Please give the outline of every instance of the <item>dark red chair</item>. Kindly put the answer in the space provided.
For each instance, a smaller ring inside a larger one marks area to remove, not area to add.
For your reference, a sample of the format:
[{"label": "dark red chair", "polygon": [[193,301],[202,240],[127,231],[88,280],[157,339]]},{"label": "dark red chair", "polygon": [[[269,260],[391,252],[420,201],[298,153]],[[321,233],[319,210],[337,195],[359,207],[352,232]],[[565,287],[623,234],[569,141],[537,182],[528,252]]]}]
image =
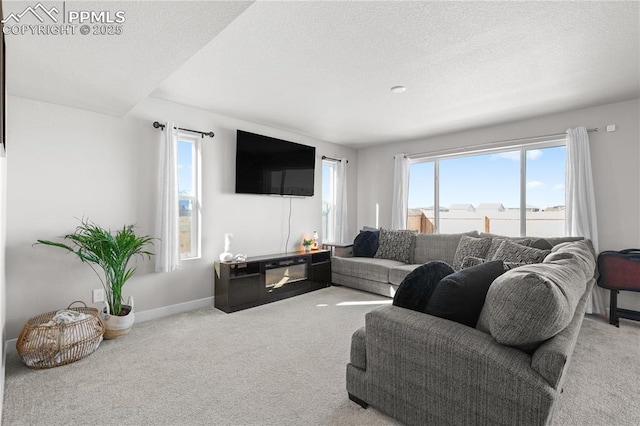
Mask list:
[{"label": "dark red chair", "polygon": [[600,253],[598,257],[598,270],[599,272],[598,285],[603,288],[610,290],[610,324],[619,327],[619,318],[622,318],[640,321],[640,311],[618,308],[617,305],[617,296],[620,291],[631,291],[640,292],[640,249],[628,249],[620,251],[605,251]]}]

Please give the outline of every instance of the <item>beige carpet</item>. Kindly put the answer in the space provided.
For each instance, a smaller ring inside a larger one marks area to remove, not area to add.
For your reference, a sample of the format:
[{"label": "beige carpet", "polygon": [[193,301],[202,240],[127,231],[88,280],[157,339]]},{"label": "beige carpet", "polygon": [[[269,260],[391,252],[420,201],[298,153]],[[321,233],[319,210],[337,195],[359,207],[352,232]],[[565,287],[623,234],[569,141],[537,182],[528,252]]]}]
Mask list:
[{"label": "beige carpet", "polygon": [[[392,425],[394,421],[372,408],[365,410],[348,400],[345,388],[345,365],[348,360],[351,333],[364,324],[364,314],[389,299],[341,287],[332,287],[230,315],[210,308],[137,324],[129,335],[118,340],[103,342],[98,350],[88,358],[69,365],[46,370],[31,370],[23,366],[16,353],[7,357],[3,425],[357,425]],[[555,417],[555,425],[640,425],[640,409],[637,402],[640,379],[640,328],[637,323],[623,321],[619,330],[600,319],[586,318]]]}]

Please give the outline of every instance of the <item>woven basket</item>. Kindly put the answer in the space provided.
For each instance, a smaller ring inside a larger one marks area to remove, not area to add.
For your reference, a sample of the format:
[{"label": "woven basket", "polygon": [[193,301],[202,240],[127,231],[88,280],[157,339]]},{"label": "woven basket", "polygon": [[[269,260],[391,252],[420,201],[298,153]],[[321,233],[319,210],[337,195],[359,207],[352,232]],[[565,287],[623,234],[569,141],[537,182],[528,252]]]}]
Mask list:
[{"label": "woven basket", "polygon": [[41,369],[54,367],[71,363],[86,357],[96,350],[103,338],[105,328],[103,323],[99,317],[97,309],[88,307],[82,302],[85,307],[70,307],[77,302],[72,302],[67,309],[89,315],[86,318],[68,323],[57,323],[53,325],[44,325],[56,315],[57,311],[53,311],[36,316],[27,320],[17,340],[16,348],[24,363],[30,368]]}]

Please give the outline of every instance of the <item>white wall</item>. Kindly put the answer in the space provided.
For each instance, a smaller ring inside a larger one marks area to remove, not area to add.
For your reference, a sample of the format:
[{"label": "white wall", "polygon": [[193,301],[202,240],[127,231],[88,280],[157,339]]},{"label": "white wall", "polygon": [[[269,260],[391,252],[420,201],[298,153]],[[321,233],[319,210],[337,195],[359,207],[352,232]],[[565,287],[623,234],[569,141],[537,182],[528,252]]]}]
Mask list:
[{"label": "white wall", "polygon": [[[203,184],[202,223],[202,259],[183,262],[183,270],[164,274],[153,273],[153,261],[139,261],[137,275],[125,286],[125,296],[134,295],[137,312],[213,297],[213,262],[223,250],[224,233],[231,232],[235,237],[231,252],[255,255],[274,253],[297,249],[303,233],[321,229],[321,155],[348,157],[350,166],[351,226],[355,228],[356,157],[354,151],[336,145],[257,125],[236,121],[172,103],[151,99],[141,103],[128,117],[120,118],[10,96],[7,120],[8,157],[7,226],[7,339],[16,338],[27,317],[63,307],[75,300],[91,301],[91,289],[101,288],[91,269],[63,251],[32,244],[38,239],[53,239],[73,230],[79,218],[86,217],[101,225],[116,228],[129,223],[136,223],[141,233],[154,234],[157,154],[160,132],[152,127],[152,121],[174,120],[183,127],[216,132],[215,139],[204,138],[202,150]],[[315,146],[317,158],[315,196],[310,198],[288,198],[234,194],[235,152],[235,132],[237,128]],[[291,236],[287,247],[288,217],[290,200],[292,204]]]},{"label": "white wall", "polygon": [[[448,134],[415,141],[378,146],[358,151],[358,183],[357,222],[358,228],[375,223],[375,203],[380,205],[380,226],[389,228],[391,221],[391,212],[393,169],[393,155],[397,153],[415,154],[534,136],[560,133],[571,127],[584,126],[589,128],[598,127],[601,131],[590,134],[591,154],[596,196],[600,250],[616,250],[640,246],[640,99],[560,113],[502,125],[487,127],[470,131]],[[619,306],[640,311],[640,294],[625,292],[619,297]],[[610,133],[605,131],[606,124],[617,124],[617,131]]]},{"label": "white wall", "polygon": [[[6,319],[6,303],[5,258],[6,224],[6,158],[4,155],[4,149],[0,146],[0,333],[2,337],[0,349],[0,401],[3,401],[4,389],[5,367],[5,351],[6,331],[5,327]],[[0,422],[1,424],[2,409],[0,407]]]}]

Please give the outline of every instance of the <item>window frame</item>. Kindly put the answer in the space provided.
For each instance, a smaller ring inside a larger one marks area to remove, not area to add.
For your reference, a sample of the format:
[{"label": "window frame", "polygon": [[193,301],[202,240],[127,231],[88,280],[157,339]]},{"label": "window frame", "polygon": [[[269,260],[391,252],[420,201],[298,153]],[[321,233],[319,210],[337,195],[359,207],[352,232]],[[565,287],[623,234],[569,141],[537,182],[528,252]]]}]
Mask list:
[{"label": "window frame", "polygon": [[178,187],[178,204],[182,201],[187,201],[191,202],[191,245],[189,253],[179,253],[180,260],[189,260],[201,258],[201,193],[201,183],[202,179],[201,174],[201,137],[182,132],[178,132],[178,145],[182,142],[192,144],[191,154],[192,158],[192,195],[181,194]]},{"label": "window frame", "polygon": [[[440,160],[462,158],[466,157],[507,152],[519,151],[520,155],[520,184],[519,205],[520,237],[526,236],[526,192],[527,188],[526,175],[527,151],[539,149],[553,148],[562,146],[566,147],[566,137],[561,137],[536,142],[517,144],[501,144],[496,146],[485,148],[480,148],[467,151],[462,150],[456,150],[432,154],[422,154],[414,156],[410,156],[408,165],[409,173],[412,165],[427,162],[434,162],[434,234],[440,234]],[[408,197],[409,191],[406,192]]]}]

